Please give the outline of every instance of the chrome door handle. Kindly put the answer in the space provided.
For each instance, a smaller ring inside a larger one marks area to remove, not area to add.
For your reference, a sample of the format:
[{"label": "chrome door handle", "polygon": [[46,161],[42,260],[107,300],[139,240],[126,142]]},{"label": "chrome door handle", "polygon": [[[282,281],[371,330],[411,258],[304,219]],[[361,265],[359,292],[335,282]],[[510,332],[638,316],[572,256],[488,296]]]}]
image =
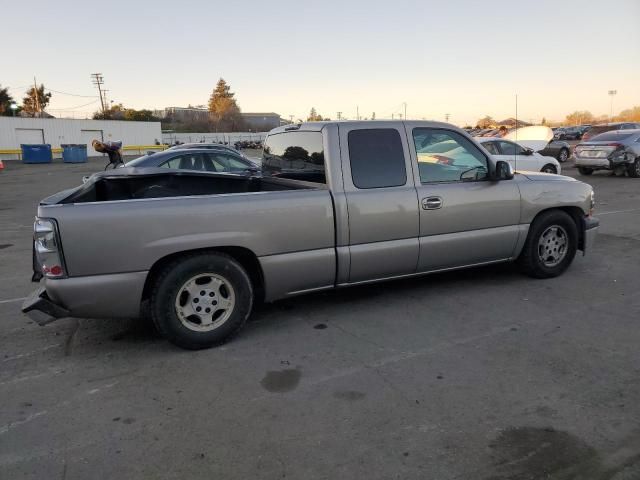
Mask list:
[{"label": "chrome door handle", "polygon": [[433,196],[431,197],[427,197],[423,199],[422,198],[421,204],[422,202],[422,208],[426,210],[432,210],[439,209],[443,206],[443,201],[441,197]]}]

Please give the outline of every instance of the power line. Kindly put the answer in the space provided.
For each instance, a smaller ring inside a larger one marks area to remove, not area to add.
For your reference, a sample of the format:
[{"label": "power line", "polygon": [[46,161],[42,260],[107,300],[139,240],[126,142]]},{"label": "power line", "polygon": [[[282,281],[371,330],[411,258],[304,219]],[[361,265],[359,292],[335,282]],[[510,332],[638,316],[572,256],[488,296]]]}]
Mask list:
[{"label": "power line", "polygon": [[99,100],[97,99],[85,104],[72,107],[63,108],[55,109],[58,110],[73,110],[77,108],[79,108],[97,103]]},{"label": "power line", "polygon": [[84,95],[76,94],[65,92],[55,90],[47,87],[46,89],[49,91],[60,94],[71,96],[87,98],[98,98],[98,96],[94,95]]}]

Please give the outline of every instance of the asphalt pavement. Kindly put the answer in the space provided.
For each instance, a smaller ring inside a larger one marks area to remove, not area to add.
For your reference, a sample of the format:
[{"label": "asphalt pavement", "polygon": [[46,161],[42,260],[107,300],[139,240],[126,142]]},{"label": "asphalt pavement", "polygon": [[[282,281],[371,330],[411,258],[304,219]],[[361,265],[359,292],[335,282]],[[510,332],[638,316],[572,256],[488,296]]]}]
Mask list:
[{"label": "asphalt pavement", "polygon": [[[594,185],[601,228],[596,246],[559,278],[539,281],[524,276],[509,264],[311,295],[261,306],[239,336],[223,347],[194,352],[180,350],[160,338],[149,324],[140,321],[62,320],[40,328],[20,313],[21,299],[36,286],[30,282],[32,222],[38,199],[79,183],[83,175],[102,168],[102,159],[85,164],[22,165],[11,161],[0,174],[0,473],[2,479],[469,479],[640,479],[640,180],[599,173],[580,179]],[[564,164],[564,173],[577,177],[576,170]]]}]

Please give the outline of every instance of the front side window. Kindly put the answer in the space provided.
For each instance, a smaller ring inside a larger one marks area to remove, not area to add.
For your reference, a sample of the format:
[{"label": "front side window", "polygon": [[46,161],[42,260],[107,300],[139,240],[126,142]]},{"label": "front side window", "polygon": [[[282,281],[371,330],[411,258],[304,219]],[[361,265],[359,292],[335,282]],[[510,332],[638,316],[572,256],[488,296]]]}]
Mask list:
[{"label": "front side window", "polygon": [[185,170],[206,171],[216,171],[211,161],[208,156],[202,153],[184,153],[175,157],[174,157],[160,165],[160,167]]},{"label": "front side window", "polygon": [[488,176],[488,169],[487,158],[480,149],[465,137],[457,132],[443,129],[429,128],[415,128],[412,133],[417,156],[419,173],[421,184],[430,183],[485,180]]},{"label": "front side window", "polygon": [[521,146],[512,142],[500,141],[499,143],[499,147],[501,151],[502,155],[523,155],[524,150]]},{"label": "front side window", "polygon": [[406,171],[405,157],[399,132],[394,129],[378,128],[380,129],[369,129],[353,130],[348,133],[348,145],[352,179],[355,186],[360,189],[381,188],[405,185],[407,180]]},{"label": "front side window", "polygon": [[326,183],[322,132],[294,131],[270,135],[266,139],[263,151],[262,169],[264,176],[273,176],[322,183]]},{"label": "front side window", "polygon": [[500,153],[497,148],[497,146],[495,142],[483,142],[482,145],[490,154],[495,155],[499,155]]}]

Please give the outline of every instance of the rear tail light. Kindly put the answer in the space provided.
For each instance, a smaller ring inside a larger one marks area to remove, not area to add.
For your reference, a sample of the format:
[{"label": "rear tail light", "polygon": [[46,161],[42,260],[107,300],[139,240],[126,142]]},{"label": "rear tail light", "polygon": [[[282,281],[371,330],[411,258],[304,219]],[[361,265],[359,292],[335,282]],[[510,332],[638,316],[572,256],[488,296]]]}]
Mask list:
[{"label": "rear tail light", "polygon": [[34,225],[34,246],[37,264],[45,277],[50,278],[59,278],[64,277],[65,273],[60,246],[57,228],[55,220],[40,218],[36,218]]}]

